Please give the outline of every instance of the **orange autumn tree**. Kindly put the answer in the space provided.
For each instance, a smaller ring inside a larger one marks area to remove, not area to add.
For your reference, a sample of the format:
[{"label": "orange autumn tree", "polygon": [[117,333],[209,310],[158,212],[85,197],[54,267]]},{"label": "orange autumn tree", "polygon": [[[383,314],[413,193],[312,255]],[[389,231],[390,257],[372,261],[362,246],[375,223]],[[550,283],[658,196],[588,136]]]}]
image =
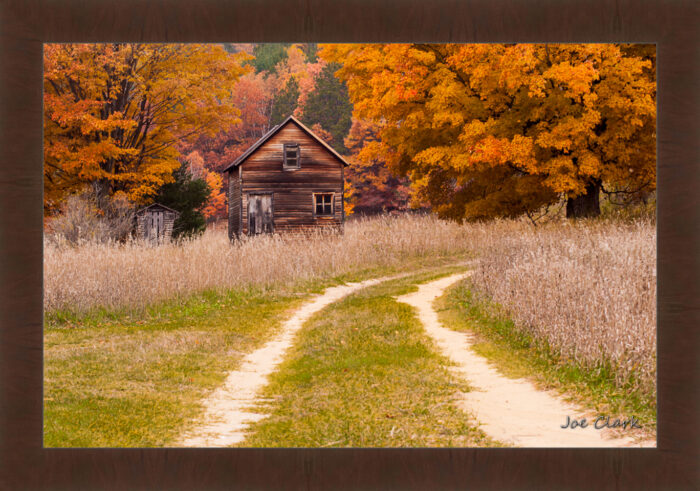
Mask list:
[{"label": "orange autumn tree", "polygon": [[[270,129],[269,116],[274,86],[271,80],[265,78],[263,73],[250,72],[239,79],[232,93],[232,101],[235,107],[240,109],[240,124],[221,129],[213,135],[203,134],[194,140],[182,142],[177,147],[182,154],[187,155],[190,162],[201,158],[205,169],[209,176],[217,175],[221,177],[223,169],[231,163]],[[213,187],[209,203],[203,212],[208,220],[227,217],[226,198],[227,183],[221,178],[218,187]],[[215,186],[214,178],[210,177],[207,181],[211,186]],[[191,155],[196,153],[197,157]]]},{"label": "orange autumn tree", "polygon": [[485,217],[526,215],[565,198],[568,218],[599,215],[599,192],[631,193],[655,189],[655,135],[656,129],[654,51],[627,46],[594,44],[544,45],[375,44],[371,45],[325,45],[319,53],[325,60],[344,64],[336,74],[347,83],[356,117],[381,124],[376,152],[393,171],[411,177],[416,199],[428,201],[439,215],[459,220]]},{"label": "orange autumn tree", "polygon": [[212,134],[237,123],[239,112],[231,102],[231,91],[241,75],[246,71],[240,64],[248,56],[244,53],[231,55],[218,45],[178,44],[50,44],[45,46],[44,67],[44,150],[45,210],[49,212],[57,207],[65,196],[89,184],[96,185],[102,194],[110,196],[119,194],[136,203],[146,203],[164,183],[172,182],[172,172],[179,167],[177,143],[204,133]]},{"label": "orange autumn tree", "polygon": [[346,186],[346,215],[350,212],[369,214],[395,210],[404,211],[408,209],[411,195],[410,184],[406,178],[393,175],[381,158],[381,148],[377,136],[380,128],[377,124],[353,118],[349,133],[345,140],[345,146],[351,154],[348,159],[352,164],[345,170]]},{"label": "orange autumn tree", "polygon": [[218,172],[212,171],[206,167],[203,157],[195,150],[186,155],[185,161],[189,164],[188,170],[192,177],[196,179],[202,179],[207,185],[210,191],[209,198],[200,211],[204,217],[208,220],[224,216],[227,211],[226,207],[227,203],[225,191],[223,188],[223,180],[222,175]]}]

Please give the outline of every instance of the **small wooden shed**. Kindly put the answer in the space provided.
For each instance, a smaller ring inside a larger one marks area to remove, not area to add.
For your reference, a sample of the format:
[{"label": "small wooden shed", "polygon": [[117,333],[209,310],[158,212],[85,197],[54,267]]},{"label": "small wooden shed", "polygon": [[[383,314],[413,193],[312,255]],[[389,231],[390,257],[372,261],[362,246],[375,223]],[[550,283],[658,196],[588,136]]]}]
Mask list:
[{"label": "small wooden shed", "polygon": [[152,242],[159,243],[165,242],[171,240],[174,222],[179,215],[179,212],[163,205],[155,203],[140,209],[136,213],[136,234],[138,238],[148,240]]},{"label": "small wooden shed", "polygon": [[330,146],[294,117],[290,116],[280,124],[274,127],[224,170],[228,175],[229,237],[233,238],[245,234],[304,232],[320,228],[332,228],[342,232],[344,221],[344,168],[350,164]]}]

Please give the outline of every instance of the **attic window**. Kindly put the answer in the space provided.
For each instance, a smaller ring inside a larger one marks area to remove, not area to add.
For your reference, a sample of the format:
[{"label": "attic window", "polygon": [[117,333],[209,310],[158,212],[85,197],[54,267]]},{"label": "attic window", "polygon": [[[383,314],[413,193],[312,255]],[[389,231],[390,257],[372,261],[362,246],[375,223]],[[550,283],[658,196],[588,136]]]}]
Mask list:
[{"label": "attic window", "polygon": [[285,143],[283,146],[283,153],[284,157],[283,168],[296,169],[300,168],[300,149],[299,144],[295,143]]}]

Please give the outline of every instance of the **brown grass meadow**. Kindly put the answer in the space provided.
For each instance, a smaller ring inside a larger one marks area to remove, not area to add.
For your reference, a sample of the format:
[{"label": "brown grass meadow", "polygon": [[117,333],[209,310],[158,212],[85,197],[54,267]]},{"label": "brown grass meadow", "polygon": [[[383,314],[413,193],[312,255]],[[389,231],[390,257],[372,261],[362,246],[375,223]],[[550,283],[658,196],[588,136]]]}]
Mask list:
[{"label": "brown grass meadow", "polygon": [[257,237],[230,244],[223,230],[210,230],[197,239],[155,246],[137,242],[122,244],[85,244],[75,247],[47,238],[44,259],[44,306],[47,313],[66,311],[81,314],[97,308],[109,310],[139,309],[155,303],[208,290],[220,291],[258,287],[288,286],[311,280],[323,280],[363,270],[388,268],[401,269],[410,259],[453,255],[459,261],[470,255],[478,258],[471,282],[481,294],[502,306],[519,328],[546,342],[566,356],[587,365],[603,360],[611,363],[622,378],[634,373],[649,390],[655,385],[656,349],[656,239],[654,222],[647,220],[628,221],[554,222],[536,227],[525,221],[498,221],[461,225],[427,216],[408,215],[349,220],[342,236],[322,234],[304,238]]},{"label": "brown grass meadow", "polygon": [[633,380],[647,394],[655,392],[656,372],[656,226],[646,219],[630,222],[552,223],[536,229],[517,225],[513,223],[479,227],[483,238],[479,243],[479,262],[470,281],[482,297],[501,306],[504,312],[518,327],[536,339],[543,341],[560,353],[563,358],[584,366],[593,367],[603,362],[610,365],[618,382]]},{"label": "brown grass meadow", "polygon": [[135,241],[124,244],[106,243],[84,243],[76,248],[50,240],[46,240],[44,255],[44,307],[46,312],[63,310],[83,313],[94,308],[116,309],[144,307],[157,302],[208,290],[220,290],[289,285],[305,281],[328,278],[367,269],[401,266],[409,258],[459,254],[469,251],[468,230],[454,224],[423,216],[407,216],[400,218],[387,217],[355,220],[347,224],[344,235],[320,232],[306,237],[259,236],[230,243],[224,230],[209,230],[199,238],[155,246]]}]

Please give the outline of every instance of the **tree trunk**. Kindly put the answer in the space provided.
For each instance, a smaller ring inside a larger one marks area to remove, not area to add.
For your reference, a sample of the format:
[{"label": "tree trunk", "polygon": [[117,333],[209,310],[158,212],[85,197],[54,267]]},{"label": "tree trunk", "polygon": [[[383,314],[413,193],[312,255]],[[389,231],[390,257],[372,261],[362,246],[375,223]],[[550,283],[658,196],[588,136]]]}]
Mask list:
[{"label": "tree trunk", "polygon": [[585,192],[577,197],[573,198],[569,197],[567,200],[566,211],[566,218],[588,218],[600,216],[600,209],[599,198],[601,183],[597,181],[594,181],[586,186]]}]

